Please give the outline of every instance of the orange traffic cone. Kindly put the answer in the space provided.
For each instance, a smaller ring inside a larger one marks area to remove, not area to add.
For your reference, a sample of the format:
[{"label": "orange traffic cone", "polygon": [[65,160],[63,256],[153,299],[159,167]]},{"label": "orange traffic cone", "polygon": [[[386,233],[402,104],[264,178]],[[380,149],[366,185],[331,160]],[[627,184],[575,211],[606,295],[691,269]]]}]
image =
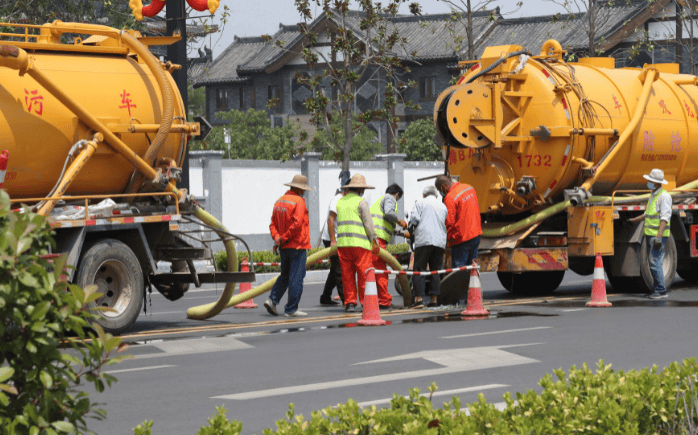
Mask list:
[{"label": "orange traffic cone", "polygon": [[[470,316],[474,317],[479,316],[489,316],[489,311],[483,307],[480,278],[477,269],[473,268],[471,271],[466,310],[461,313],[462,316]],[[473,261],[473,266],[475,266],[477,262]]]},{"label": "orange traffic cone", "polygon": [[[254,302],[252,298],[248,300],[234,306],[234,308],[246,309],[259,308]],[[251,283],[248,282],[244,283],[240,283],[239,295],[251,289]],[[249,272],[249,266],[247,258],[243,258],[241,266],[241,272]]]},{"label": "orange traffic cone", "polygon": [[377,326],[384,325],[388,323],[380,318],[380,312],[378,304],[377,288],[375,278],[374,267],[367,270],[367,276],[365,286],[362,319],[358,321],[358,324],[364,326]]},{"label": "orange traffic cone", "polygon": [[604,269],[603,268],[603,262],[600,253],[597,253],[595,264],[592,291],[592,300],[586,303],[586,307],[609,307],[613,305],[607,300]]}]

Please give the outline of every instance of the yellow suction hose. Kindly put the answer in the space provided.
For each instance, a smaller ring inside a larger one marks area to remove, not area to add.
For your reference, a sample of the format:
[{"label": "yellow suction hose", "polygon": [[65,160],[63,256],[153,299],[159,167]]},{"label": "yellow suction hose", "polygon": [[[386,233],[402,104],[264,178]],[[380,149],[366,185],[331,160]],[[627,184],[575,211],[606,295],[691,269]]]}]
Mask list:
[{"label": "yellow suction hose", "polygon": [[[190,308],[187,312],[187,317],[191,319],[202,320],[212,317],[218,314],[225,308],[230,308],[234,306],[270,291],[275,283],[278,277],[275,277],[250,290],[231,298],[232,290],[228,292],[229,283],[226,287],[223,293],[217,302]],[[322,249],[306,259],[306,269],[319,261],[336,254],[337,247]],[[412,304],[412,296],[408,281],[405,275],[398,275],[397,278],[402,289],[403,293],[404,305],[408,306]],[[379,253],[379,257],[384,261],[394,270],[402,271],[402,268],[398,261],[389,253],[382,248]],[[228,265],[230,270],[230,257],[228,257]],[[237,258],[235,264],[235,270],[237,270]]]},{"label": "yellow suction hose", "polygon": [[[571,205],[570,201],[563,201],[529,217],[520,221],[500,228],[483,230],[482,238],[495,238],[513,234],[524,229],[553,215],[563,211]],[[698,179],[684,185],[669,193],[673,196],[681,193],[680,190],[687,190],[698,189]],[[647,198],[649,194],[620,198],[614,200],[614,204],[621,204],[638,201],[638,199]],[[600,196],[593,196],[584,202],[587,204],[593,204],[602,202],[611,201],[612,197]]]}]

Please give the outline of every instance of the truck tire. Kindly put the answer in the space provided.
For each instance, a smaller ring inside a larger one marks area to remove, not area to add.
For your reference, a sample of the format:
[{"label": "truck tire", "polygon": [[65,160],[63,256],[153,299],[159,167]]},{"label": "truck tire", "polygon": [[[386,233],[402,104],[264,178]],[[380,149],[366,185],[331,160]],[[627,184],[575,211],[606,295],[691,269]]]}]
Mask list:
[{"label": "truck tire", "polygon": [[[667,242],[663,266],[665,286],[669,289],[676,275],[677,269],[677,251],[675,241],[673,235],[670,235]],[[651,275],[648,257],[648,250],[645,245],[644,240],[640,253],[640,268],[641,276],[634,278],[639,292],[648,293],[652,292],[654,281]]]},{"label": "truck tire", "polygon": [[125,332],[135,323],[143,304],[144,279],[141,267],[137,257],[127,245],[120,241],[113,239],[105,239],[97,242],[83,253],[77,273],[75,283],[83,288],[89,285],[97,285],[97,291],[103,294],[100,298],[89,304],[87,308],[101,307],[110,308],[115,311],[95,312],[97,316],[92,321],[100,326],[107,332],[118,334]]},{"label": "truck tire", "polygon": [[515,294],[522,296],[540,296],[550,294],[556,290],[563,280],[565,271],[540,271],[519,273],[505,272],[497,272],[497,276],[502,286],[507,290]]}]

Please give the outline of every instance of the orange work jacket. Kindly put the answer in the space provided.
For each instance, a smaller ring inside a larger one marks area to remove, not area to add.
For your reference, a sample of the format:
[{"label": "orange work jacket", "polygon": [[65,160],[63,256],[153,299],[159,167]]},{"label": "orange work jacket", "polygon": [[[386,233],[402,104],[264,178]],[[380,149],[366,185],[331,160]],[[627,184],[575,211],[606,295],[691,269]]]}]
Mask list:
[{"label": "orange work jacket", "polygon": [[454,183],[443,200],[448,212],[446,220],[446,224],[448,241],[451,246],[457,245],[474,238],[482,234],[481,221],[477,197],[474,188],[468,184]]},{"label": "orange work jacket", "polygon": [[275,202],[270,225],[271,236],[275,240],[280,236],[283,241],[281,247],[283,249],[293,249],[306,250],[311,248],[309,232],[309,215],[306,207],[304,198],[291,190],[289,190]]}]

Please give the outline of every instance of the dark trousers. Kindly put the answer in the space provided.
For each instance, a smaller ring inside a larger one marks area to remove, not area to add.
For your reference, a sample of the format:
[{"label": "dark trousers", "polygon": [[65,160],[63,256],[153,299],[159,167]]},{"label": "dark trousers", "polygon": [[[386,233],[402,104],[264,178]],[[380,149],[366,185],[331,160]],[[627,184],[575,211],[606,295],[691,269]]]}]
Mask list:
[{"label": "dark trousers", "polygon": [[[344,304],[344,298],[342,276],[341,267],[338,255],[330,256],[330,268],[321,298],[323,300],[330,300],[332,295],[332,291],[334,287],[337,287],[337,292]],[[326,248],[332,246],[330,241],[323,240],[323,243]]]},{"label": "dark trousers", "polygon": [[305,265],[307,257],[307,251],[295,249],[280,249],[281,265],[281,274],[277,279],[271,291],[270,299],[277,306],[287,289],[289,290],[288,301],[285,307],[285,313],[289,314],[298,310],[298,306],[303,290],[303,280],[306,274],[306,270]]},{"label": "dark trousers", "polygon": [[451,247],[451,252],[452,264],[455,269],[463,266],[468,266],[472,264],[473,260],[477,260],[480,241],[480,236],[471,239],[457,245]]},{"label": "dark trousers", "polygon": [[[442,269],[443,261],[444,249],[431,245],[415,248],[414,267],[414,271],[426,271],[427,263],[431,271]],[[422,275],[414,275],[413,280],[416,295],[421,297],[425,296],[425,282],[426,276]],[[430,295],[440,295],[440,275],[430,275],[431,285]]]}]

